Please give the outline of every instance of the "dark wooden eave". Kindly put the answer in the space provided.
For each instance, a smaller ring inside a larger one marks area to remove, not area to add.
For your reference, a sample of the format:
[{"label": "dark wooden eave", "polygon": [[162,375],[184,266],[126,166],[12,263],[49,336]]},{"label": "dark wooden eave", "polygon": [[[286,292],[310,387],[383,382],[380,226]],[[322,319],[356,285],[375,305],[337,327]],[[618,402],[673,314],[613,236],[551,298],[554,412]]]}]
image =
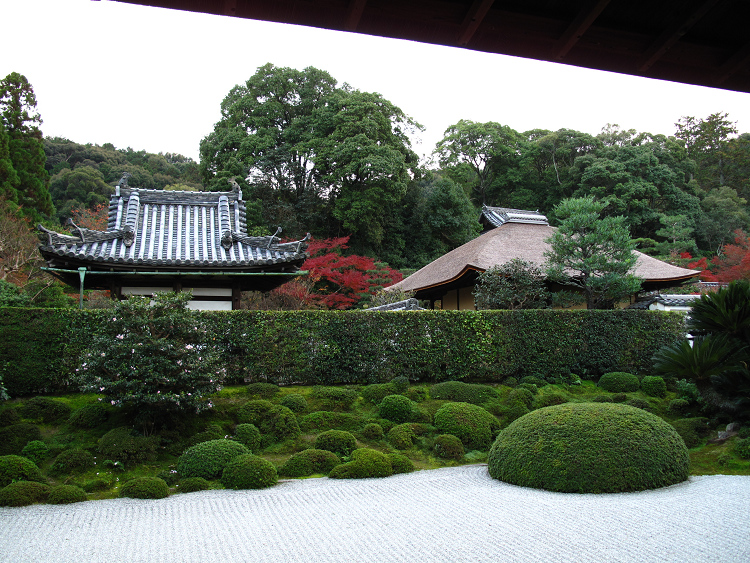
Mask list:
[{"label": "dark wooden eave", "polygon": [[118,0],[127,3],[344,31],[416,41],[567,64],[588,68],[750,93],[750,37],[747,32],[748,0],[368,0]]}]

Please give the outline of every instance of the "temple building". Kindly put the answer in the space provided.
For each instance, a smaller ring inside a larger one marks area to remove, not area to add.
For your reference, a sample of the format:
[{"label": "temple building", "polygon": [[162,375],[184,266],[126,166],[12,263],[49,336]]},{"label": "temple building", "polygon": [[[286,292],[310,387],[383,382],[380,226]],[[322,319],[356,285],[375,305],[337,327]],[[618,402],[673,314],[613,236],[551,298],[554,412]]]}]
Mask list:
[{"label": "temple building", "polygon": [[[429,301],[432,308],[456,310],[475,310],[473,290],[479,274],[495,266],[499,266],[517,258],[542,268],[546,260],[544,254],[550,246],[546,241],[555,231],[544,215],[537,212],[485,206],[479,219],[486,231],[478,237],[442,256],[390,288],[415,292],[415,298]],[[676,286],[697,276],[701,272],[674,266],[635,250],[637,261],[634,274],[643,279],[642,291],[654,291]]]},{"label": "temple building", "polygon": [[110,199],[107,231],[80,228],[71,222],[72,234],[57,233],[39,226],[43,240],[40,251],[48,266],[46,270],[77,290],[92,289],[109,290],[113,298],[122,299],[130,295],[150,295],[159,291],[192,291],[193,297],[189,305],[191,309],[228,310],[239,308],[240,292],[253,290],[268,291],[301,274],[300,268],[306,257],[307,239],[284,243],[276,236],[255,237],[247,235],[246,211],[240,187],[232,180],[233,190],[226,192],[200,192],[149,190],[128,187],[126,173]]}]

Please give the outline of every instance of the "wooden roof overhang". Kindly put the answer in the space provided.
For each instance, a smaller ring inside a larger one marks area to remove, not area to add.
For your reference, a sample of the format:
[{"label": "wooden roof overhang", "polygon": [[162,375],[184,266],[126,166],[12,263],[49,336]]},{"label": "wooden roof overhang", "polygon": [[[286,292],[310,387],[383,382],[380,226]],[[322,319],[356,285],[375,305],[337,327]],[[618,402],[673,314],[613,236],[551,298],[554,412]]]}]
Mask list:
[{"label": "wooden roof overhang", "polygon": [[747,33],[747,0],[739,0],[506,0],[134,0],[118,0],[126,3],[226,16],[291,24],[401,39],[521,57],[625,74],[750,93],[750,39]]}]

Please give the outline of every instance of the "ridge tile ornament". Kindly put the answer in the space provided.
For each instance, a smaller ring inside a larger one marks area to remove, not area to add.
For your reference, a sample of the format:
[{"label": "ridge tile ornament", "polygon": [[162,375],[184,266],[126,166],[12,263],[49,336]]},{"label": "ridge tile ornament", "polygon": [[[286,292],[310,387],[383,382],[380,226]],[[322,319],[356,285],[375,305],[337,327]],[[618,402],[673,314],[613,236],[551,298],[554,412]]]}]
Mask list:
[{"label": "ridge tile ornament", "polygon": [[[85,289],[109,289],[118,299],[128,294],[149,295],[156,291],[191,289],[206,302],[231,295],[232,307],[203,306],[192,302],[192,308],[238,308],[240,291],[273,289],[299,274],[299,270],[306,257],[308,235],[299,241],[281,242],[279,228],[273,236],[254,237],[247,234],[246,211],[240,186],[230,179],[232,190],[227,192],[198,192],[151,190],[132,188],[127,185],[129,174],[125,172],[110,199],[107,231],[82,228],[69,221],[72,233],[59,233],[38,225],[42,242],[39,248],[50,272],[69,285],[80,289],[79,268],[86,268]],[[209,296],[211,288],[225,290]]]}]

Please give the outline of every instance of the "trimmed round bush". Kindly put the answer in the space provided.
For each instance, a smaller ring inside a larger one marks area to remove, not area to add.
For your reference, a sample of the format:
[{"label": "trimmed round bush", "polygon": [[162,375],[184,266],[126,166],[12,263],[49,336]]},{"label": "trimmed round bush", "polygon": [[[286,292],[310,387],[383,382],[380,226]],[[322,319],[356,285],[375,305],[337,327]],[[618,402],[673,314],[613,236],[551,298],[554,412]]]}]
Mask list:
[{"label": "trimmed round bush", "polygon": [[315,443],[315,448],[332,452],[343,457],[349,456],[356,447],[356,438],[350,432],[341,430],[329,430],[317,436]]},{"label": "trimmed round bush", "polygon": [[34,481],[44,483],[45,480],[36,464],[30,460],[24,457],[16,455],[8,455],[4,456],[0,456],[0,487],[4,487],[15,481]]},{"label": "trimmed round bush", "polygon": [[645,376],[640,383],[641,388],[644,393],[652,397],[664,398],[666,395],[666,384],[663,378],[658,376]]},{"label": "trimmed round bush", "polygon": [[528,409],[530,409],[533,403],[534,399],[534,393],[527,389],[522,387],[518,387],[520,388],[513,389],[508,395],[505,402],[511,405],[514,403],[519,403],[524,405]]},{"label": "trimmed round bush", "polygon": [[274,404],[267,400],[260,399],[258,400],[251,400],[238,407],[234,412],[236,418],[239,423],[248,423],[260,428],[262,420],[266,417],[267,413],[273,409]]},{"label": "trimmed round bush", "polygon": [[27,443],[21,451],[21,455],[29,459],[37,465],[39,465],[49,457],[50,457],[50,451],[47,445],[43,442],[39,440],[34,440]]},{"label": "trimmed round bush", "polygon": [[169,489],[167,483],[162,479],[155,477],[140,477],[129,480],[122,486],[119,496],[122,497],[142,499],[159,499],[166,498],[169,493]]},{"label": "trimmed round bush", "polygon": [[519,382],[518,383],[518,378],[511,376],[504,379],[502,384],[505,386],[513,388],[517,386]]},{"label": "trimmed round bush", "polygon": [[224,468],[221,479],[222,484],[227,488],[236,489],[258,489],[270,487],[274,485],[278,482],[278,475],[275,466],[269,461],[263,458],[253,454],[244,454],[236,457]]},{"label": "trimmed round bush", "polygon": [[735,454],[739,457],[743,459],[750,459],[750,438],[744,438],[736,441],[733,450]]},{"label": "trimmed round bush", "polygon": [[247,447],[250,452],[256,452],[260,449],[261,441],[261,434],[258,428],[252,424],[242,423],[244,424],[238,424],[234,432],[234,439]]},{"label": "trimmed round bush", "polygon": [[627,401],[627,395],[624,393],[613,393],[615,394],[611,395],[612,402],[617,403],[622,403],[626,401]]},{"label": "trimmed round bush", "polygon": [[459,438],[450,434],[440,434],[435,440],[434,448],[435,452],[440,458],[447,459],[459,460],[463,458],[465,454],[465,450],[463,444]]},{"label": "trimmed round bush", "polygon": [[210,483],[206,479],[199,477],[187,477],[189,478],[180,479],[177,485],[177,491],[181,493],[186,493],[202,491],[210,489]]},{"label": "trimmed round bush", "polygon": [[430,390],[430,398],[440,400],[447,400],[455,402],[464,402],[478,405],[498,397],[497,392],[494,388],[488,385],[472,384],[459,381],[446,381],[434,385]]},{"label": "trimmed round bush", "polygon": [[419,403],[427,400],[428,396],[428,392],[426,388],[422,386],[418,386],[416,387],[410,387],[406,392],[406,396],[413,401]]},{"label": "trimmed round bush", "polygon": [[609,493],[645,490],[667,486],[686,480],[689,473],[689,455],[684,443],[673,427],[655,415],[626,405],[602,403],[568,403],[534,411],[512,423],[499,434],[490,451],[488,459],[488,472],[494,478],[516,485],[562,492],[585,493]]},{"label": "trimmed round bush", "polygon": [[40,420],[46,424],[57,422],[62,420],[66,420],[70,417],[72,409],[68,404],[46,397],[38,396],[30,399],[17,408],[23,418],[35,420]]},{"label": "trimmed round bush", "polygon": [[192,446],[204,442],[214,440],[221,439],[225,437],[225,435],[218,426],[215,426],[193,435],[189,438],[187,442],[187,446]]},{"label": "trimmed round bush", "polygon": [[338,429],[352,431],[358,431],[364,424],[363,419],[359,416],[354,414],[328,411],[316,411],[302,417],[299,423],[300,428],[306,432],[319,431],[323,431],[333,429]]},{"label": "trimmed round bush", "polygon": [[313,448],[296,453],[289,458],[279,469],[279,474],[290,477],[304,477],[315,474],[328,474],[333,468],[341,463],[341,459],[336,454],[331,451]]},{"label": "trimmed round bush", "polygon": [[147,437],[130,428],[124,426],[115,428],[102,436],[99,441],[98,452],[106,458],[126,464],[138,464],[155,460],[157,456],[157,450],[160,440],[158,436]]},{"label": "trimmed round bush", "polygon": [[386,477],[393,474],[393,470],[389,459],[386,455],[379,451],[367,448],[355,449],[352,454],[351,461],[337,466],[332,469],[329,474],[329,478],[363,478]]},{"label": "trimmed round bush", "polygon": [[624,393],[637,391],[640,387],[640,383],[637,376],[626,372],[610,372],[601,376],[597,385],[603,389],[611,393]]},{"label": "trimmed round bush", "polygon": [[97,479],[90,480],[85,482],[82,487],[85,492],[93,492],[102,491],[106,490],[110,488],[110,484],[106,480],[97,478]]},{"label": "trimmed round bush", "polygon": [[246,388],[247,393],[252,396],[256,396],[261,399],[270,399],[280,392],[280,387],[276,384],[264,382],[256,382],[247,385]]},{"label": "trimmed round bush", "polygon": [[346,411],[350,410],[357,399],[359,395],[358,391],[342,387],[334,387],[314,386],[311,392],[312,397],[319,400],[323,406],[325,410],[340,411]]},{"label": "trimmed round bush", "polygon": [[177,471],[182,478],[191,477],[202,477],[206,479],[215,479],[219,477],[228,463],[232,461],[237,456],[250,453],[244,445],[236,441],[225,439],[221,439],[201,443],[189,448],[178,458]]},{"label": "trimmed round bush", "polygon": [[539,389],[537,385],[532,383],[522,383],[517,386],[518,389],[524,389],[529,391],[532,395],[536,395],[538,393]]},{"label": "trimmed round bush", "polygon": [[20,454],[28,442],[42,439],[41,431],[38,426],[28,423],[19,423],[0,429],[0,455]]},{"label": "trimmed round bush", "polygon": [[690,404],[689,400],[677,398],[670,401],[667,409],[670,413],[677,414],[684,414],[689,408]]},{"label": "trimmed round bush", "polygon": [[534,408],[542,408],[555,405],[563,404],[569,401],[569,399],[560,393],[546,393],[537,395],[535,399],[533,404]]},{"label": "trimmed round bush", "polygon": [[0,506],[13,507],[25,506],[46,501],[50,491],[50,486],[46,484],[33,481],[16,481],[0,489]]},{"label": "trimmed round bush", "polygon": [[372,384],[365,387],[361,390],[362,397],[368,402],[374,405],[378,405],[386,396],[397,394],[396,385],[392,383],[379,383],[375,384]]},{"label": "trimmed round bush", "polygon": [[88,404],[74,411],[68,419],[68,424],[76,428],[87,429],[92,429],[104,423],[108,417],[108,413],[105,407],[100,404]]},{"label": "trimmed round bush", "polygon": [[86,501],[87,497],[86,493],[82,488],[71,485],[59,485],[51,489],[47,499],[47,503],[52,504],[68,504]]},{"label": "trimmed round bush", "polygon": [[304,412],[307,408],[307,401],[303,395],[296,393],[292,393],[287,395],[282,399],[280,404],[290,409],[293,413],[298,414]]},{"label": "trimmed round bush", "polygon": [[403,395],[394,394],[383,398],[379,405],[379,417],[390,420],[398,424],[406,422],[410,420],[416,407],[415,403]]},{"label": "trimmed round bush", "polygon": [[295,438],[300,435],[300,427],[295,415],[290,409],[282,405],[276,405],[266,400],[253,400],[247,402],[235,411],[235,415],[239,423],[253,424],[264,434],[272,435],[278,441]]},{"label": "trimmed round bush", "polygon": [[691,418],[685,418],[674,421],[671,424],[683,440],[688,449],[698,446],[706,436],[710,434],[709,419],[704,417],[693,417]]},{"label": "trimmed round bush", "polygon": [[481,407],[466,403],[447,403],[436,412],[434,418],[434,424],[440,433],[453,435],[459,438],[466,448],[470,450],[487,450],[500,429],[499,421],[490,413]]},{"label": "trimmed round bush", "polygon": [[387,457],[391,464],[393,474],[401,474],[413,472],[415,468],[413,462],[405,455],[398,453],[387,453]]},{"label": "trimmed round bush", "polygon": [[362,429],[362,435],[365,439],[372,440],[381,440],[384,436],[384,432],[383,428],[380,424],[376,423],[369,423]]},{"label": "trimmed round bush", "polygon": [[413,446],[417,436],[411,424],[407,423],[400,424],[390,429],[387,435],[388,442],[397,449],[404,450],[411,448]]},{"label": "trimmed round bush", "polygon": [[81,473],[94,466],[95,464],[94,456],[89,452],[80,448],[73,448],[61,452],[54,461],[50,469],[50,473],[54,475],[59,475],[76,474]]}]

